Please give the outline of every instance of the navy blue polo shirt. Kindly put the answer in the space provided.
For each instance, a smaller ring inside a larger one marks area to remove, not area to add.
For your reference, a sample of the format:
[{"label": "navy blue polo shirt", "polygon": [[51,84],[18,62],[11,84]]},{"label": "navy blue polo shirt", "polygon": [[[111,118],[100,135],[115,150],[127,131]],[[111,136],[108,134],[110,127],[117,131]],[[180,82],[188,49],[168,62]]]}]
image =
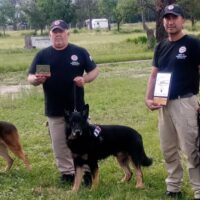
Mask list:
[{"label": "navy blue polo shirt", "polygon": [[173,99],[179,97],[177,96],[184,95],[190,93],[197,94],[199,91],[199,72],[198,65],[200,65],[200,41],[197,39],[187,35],[184,35],[180,40],[172,42],[167,39],[163,41],[158,44],[155,50],[153,62],[153,66],[157,67],[159,72],[172,72],[172,77],[169,95],[169,99]]},{"label": "navy blue polo shirt", "polygon": [[[77,76],[82,76],[85,72],[89,72],[96,68],[96,65],[89,54],[86,49],[77,46],[72,44],[68,44],[66,48],[62,50],[57,50],[52,47],[46,48],[37,53],[32,63],[28,73],[31,74],[35,74],[36,70],[36,65],[49,65],[50,67],[51,77],[47,79],[43,86],[44,93],[45,99],[45,114],[48,116],[63,116],[64,110],[68,110],[73,111],[74,107],[74,94],[73,79]],[[80,87],[76,87],[76,105],[77,110],[80,110],[84,104],[84,88]]]}]

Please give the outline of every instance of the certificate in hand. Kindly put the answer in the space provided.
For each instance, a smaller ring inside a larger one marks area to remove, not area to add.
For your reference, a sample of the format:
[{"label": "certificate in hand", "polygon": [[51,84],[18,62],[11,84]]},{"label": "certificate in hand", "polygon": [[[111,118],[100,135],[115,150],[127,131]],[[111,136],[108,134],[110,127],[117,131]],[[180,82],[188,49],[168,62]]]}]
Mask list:
[{"label": "certificate in hand", "polygon": [[50,69],[50,65],[36,65],[36,76],[43,76],[50,77],[51,76]]},{"label": "certificate in hand", "polygon": [[158,73],[156,79],[155,87],[154,92],[154,102],[159,104],[162,105],[166,105],[167,103],[167,98],[168,100],[170,86],[171,78],[172,74],[170,73]]}]

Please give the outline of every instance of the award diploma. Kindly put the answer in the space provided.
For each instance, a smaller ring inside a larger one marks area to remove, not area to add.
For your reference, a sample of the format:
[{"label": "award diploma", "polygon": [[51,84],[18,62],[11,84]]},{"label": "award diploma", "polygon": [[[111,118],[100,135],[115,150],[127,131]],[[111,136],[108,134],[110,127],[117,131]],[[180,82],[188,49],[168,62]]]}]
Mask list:
[{"label": "award diploma", "polygon": [[43,76],[50,77],[51,76],[50,69],[50,65],[36,65],[36,76]]},{"label": "award diploma", "polygon": [[164,73],[157,73],[156,81],[155,85],[154,94],[154,102],[160,105],[165,105],[167,104],[168,94],[169,96],[170,83],[172,74],[170,73],[166,73],[162,72]]}]

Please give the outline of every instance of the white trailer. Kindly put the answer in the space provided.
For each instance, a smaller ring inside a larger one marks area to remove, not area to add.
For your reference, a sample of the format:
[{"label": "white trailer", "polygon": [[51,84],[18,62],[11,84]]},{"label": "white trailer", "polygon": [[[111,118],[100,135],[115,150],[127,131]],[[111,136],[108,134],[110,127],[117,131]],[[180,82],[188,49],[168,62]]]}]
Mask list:
[{"label": "white trailer", "polygon": [[[104,29],[108,28],[108,19],[104,18],[101,18],[97,19],[92,19],[91,21],[92,29]],[[86,19],[88,20],[85,20],[86,26],[89,30],[90,28],[90,19]]]}]

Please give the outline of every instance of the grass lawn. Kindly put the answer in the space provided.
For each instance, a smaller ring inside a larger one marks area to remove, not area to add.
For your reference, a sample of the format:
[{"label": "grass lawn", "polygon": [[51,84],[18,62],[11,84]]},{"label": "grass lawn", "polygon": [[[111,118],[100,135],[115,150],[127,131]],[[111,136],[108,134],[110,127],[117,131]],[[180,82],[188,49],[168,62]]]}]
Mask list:
[{"label": "grass lawn", "polygon": [[[130,126],[140,132],[143,138],[145,149],[148,156],[152,157],[154,162],[152,166],[148,168],[143,168],[145,185],[145,189],[141,190],[136,189],[134,176],[130,182],[122,184],[117,182],[122,178],[123,174],[115,159],[111,157],[99,163],[100,169],[100,182],[96,191],[90,191],[83,186],[78,194],[71,193],[70,187],[61,185],[59,181],[59,173],[56,167],[51,147],[51,143],[47,128],[45,125],[46,121],[44,114],[44,100],[41,87],[33,87],[29,90],[24,90],[18,94],[0,95],[0,120],[10,121],[16,125],[20,133],[21,141],[33,167],[32,171],[28,172],[19,158],[15,158],[14,165],[10,172],[4,173],[5,162],[0,158],[0,200],[33,200],[37,199],[42,200],[128,200],[159,200],[165,191],[165,182],[166,173],[159,145],[159,139],[157,127],[157,111],[153,112],[149,111],[145,106],[144,99],[147,81],[150,71],[151,61],[146,59],[152,59],[153,51],[146,48],[146,44],[143,44],[140,39],[145,36],[140,24],[124,25],[120,33],[114,30],[110,32],[102,31],[78,31],[78,33],[72,32],[70,38],[71,42],[86,48],[91,54],[100,67],[100,75],[95,81],[85,87],[86,101],[90,106],[90,114],[93,123],[106,124],[118,124]],[[28,84],[26,80],[26,71],[37,51],[36,49],[30,50],[24,49],[24,36],[31,31],[17,31],[15,32],[7,32],[7,37],[0,37],[0,86],[5,85],[23,85]],[[187,173],[185,173],[182,189],[184,196],[183,200],[188,200],[193,198],[193,196],[188,179]],[[187,33],[198,34],[200,32],[190,30],[190,24],[186,23]],[[132,61],[135,60],[147,60],[143,61],[120,63],[116,63],[119,61]],[[135,43],[135,39],[141,42]],[[103,63],[113,63],[114,64],[103,64]]]},{"label": "grass lawn", "polygon": [[[122,61],[136,60],[145,59],[150,59],[153,53],[151,49],[147,49],[146,44],[138,43],[139,44],[134,43],[134,39],[145,37],[145,33],[141,30],[140,26],[139,32],[135,33],[133,27],[131,31],[125,31],[120,33],[113,31],[107,32],[109,31],[81,31],[75,34],[72,29],[69,41],[85,48],[90,52],[96,63],[102,63]],[[25,70],[29,67],[34,56],[38,50],[34,49],[30,50],[24,49],[24,38],[26,34],[30,34],[30,31],[7,31],[7,37],[0,37],[0,72],[16,71],[20,71]]]},{"label": "grass lawn", "polygon": [[[100,68],[100,76],[93,83],[86,85],[86,101],[90,106],[90,114],[93,123],[108,124],[118,124],[127,125],[139,131],[142,135],[146,152],[148,156],[152,157],[154,162],[152,166],[148,168],[143,168],[145,185],[145,189],[139,190],[135,188],[135,180],[134,176],[131,182],[122,184],[118,182],[121,178],[123,174],[113,156],[99,163],[100,169],[100,182],[96,191],[90,191],[84,187],[76,194],[71,193],[69,186],[64,186],[59,183],[59,174],[55,165],[51,147],[47,128],[45,126],[46,119],[43,113],[43,95],[40,87],[25,91],[15,96],[11,95],[1,96],[0,101],[0,119],[12,122],[18,127],[24,148],[28,155],[33,167],[33,171],[27,172],[21,160],[16,158],[13,167],[9,173],[3,173],[5,163],[1,158],[0,163],[0,167],[1,171],[0,176],[0,199],[15,200],[33,200],[37,199],[44,200],[54,200],[56,199],[65,200],[130,200],[134,199],[141,200],[159,200],[165,189],[165,185],[164,180],[166,175],[160,150],[157,126],[157,112],[151,112],[145,107],[144,100],[146,85],[151,65],[150,61],[137,62],[103,65]],[[2,82],[6,84],[12,82],[21,82],[26,83],[26,72],[6,73],[7,77],[0,76]],[[185,173],[183,188],[184,196],[184,200],[192,199],[193,196],[190,187],[187,175]]]}]

